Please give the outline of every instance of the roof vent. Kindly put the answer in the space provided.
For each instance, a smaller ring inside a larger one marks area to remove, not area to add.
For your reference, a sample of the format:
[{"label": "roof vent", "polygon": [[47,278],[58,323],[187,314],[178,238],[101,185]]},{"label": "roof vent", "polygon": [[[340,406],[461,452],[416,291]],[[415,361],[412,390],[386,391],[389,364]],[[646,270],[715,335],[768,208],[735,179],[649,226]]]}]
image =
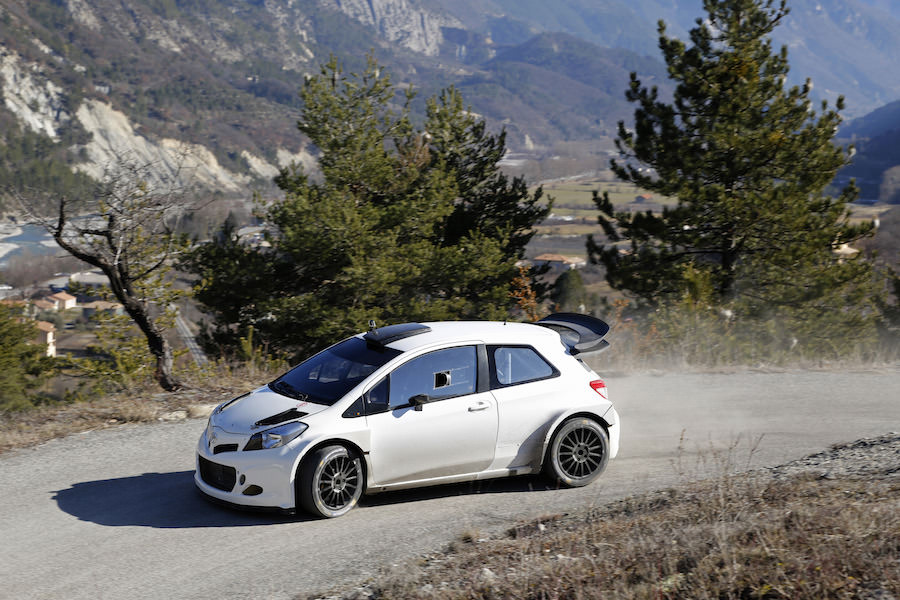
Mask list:
[{"label": "roof vent", "polygon": [[405,323],[373,329],[363,336],[367,343],[381,347],[396,341],[431,331],[429,326],[417,323]]}]

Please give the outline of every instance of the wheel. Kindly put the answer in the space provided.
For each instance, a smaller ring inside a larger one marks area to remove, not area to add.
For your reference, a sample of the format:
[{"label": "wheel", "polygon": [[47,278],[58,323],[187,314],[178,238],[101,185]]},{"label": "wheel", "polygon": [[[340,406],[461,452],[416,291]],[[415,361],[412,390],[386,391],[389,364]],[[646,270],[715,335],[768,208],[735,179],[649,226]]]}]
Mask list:
[{"label": "wheel", "polygon": [[555,479],[569,487],[582,487],[594,481],[605,469],[609,459],[609,444],[607,432],[594,420],[582,417],[577,417],[565,421],[557,430],[552,437],[548,448],[543,467],[544,473],[549,477]]},{"label": "wheel", "polygon": [[364,476],[361,460],[342,445],[334,445],[318,449],[302,462],[296,479],[297,491],[296,495],[302,508],[313,515],[329,518],[341,516],[353,508],[361,497],[364,486]]}]

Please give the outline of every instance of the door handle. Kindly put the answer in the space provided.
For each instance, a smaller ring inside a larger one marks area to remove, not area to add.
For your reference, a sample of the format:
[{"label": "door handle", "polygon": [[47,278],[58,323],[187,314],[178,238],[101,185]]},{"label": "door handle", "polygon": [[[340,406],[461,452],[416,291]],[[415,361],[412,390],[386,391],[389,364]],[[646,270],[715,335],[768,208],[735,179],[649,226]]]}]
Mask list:
[{"label": "door handle", "polygon": [[468,409],[469,412],[475,412],[485,410],[491,406],[487,403],[483,402],[479,402],[479,403],[473,406],[470,406]]}]

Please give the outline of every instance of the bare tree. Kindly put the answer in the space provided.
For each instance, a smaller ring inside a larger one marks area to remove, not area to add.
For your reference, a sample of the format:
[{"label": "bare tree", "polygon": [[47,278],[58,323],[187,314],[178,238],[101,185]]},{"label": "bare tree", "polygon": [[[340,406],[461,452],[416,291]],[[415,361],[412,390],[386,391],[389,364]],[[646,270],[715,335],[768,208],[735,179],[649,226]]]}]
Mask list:
[{"label": "bare tree", "polygon": [[175,224],[186,209],[187,191],[178,175],[160,178],[152,163],[141,164],[124,157],[106,169],[92,197],[87,199],[62,197],[58,199],[56,216],[37,219],[53,236],[58,245],[73,256],[99,269],[107,276],[112,293],[146,338],[148,350],[156,360],[155,378],[165,391],[174,391],[182,386],[173,372],[173,353],[160,320],[176,296],[164,277],[171,267],[172,260],[184,247],[184,240],[175,233]]}]

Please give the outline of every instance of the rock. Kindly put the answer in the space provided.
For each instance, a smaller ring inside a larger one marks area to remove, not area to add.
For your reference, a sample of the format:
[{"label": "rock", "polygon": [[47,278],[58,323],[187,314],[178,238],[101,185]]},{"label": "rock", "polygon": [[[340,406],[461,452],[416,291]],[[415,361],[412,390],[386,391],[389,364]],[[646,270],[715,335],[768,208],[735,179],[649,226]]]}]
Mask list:
[{"label": "rock", "polygon": [[158,419],[161,421],[179,421],[184,420],[188,418],[188,412],[185,410],[177,410],[162,414]]}]

